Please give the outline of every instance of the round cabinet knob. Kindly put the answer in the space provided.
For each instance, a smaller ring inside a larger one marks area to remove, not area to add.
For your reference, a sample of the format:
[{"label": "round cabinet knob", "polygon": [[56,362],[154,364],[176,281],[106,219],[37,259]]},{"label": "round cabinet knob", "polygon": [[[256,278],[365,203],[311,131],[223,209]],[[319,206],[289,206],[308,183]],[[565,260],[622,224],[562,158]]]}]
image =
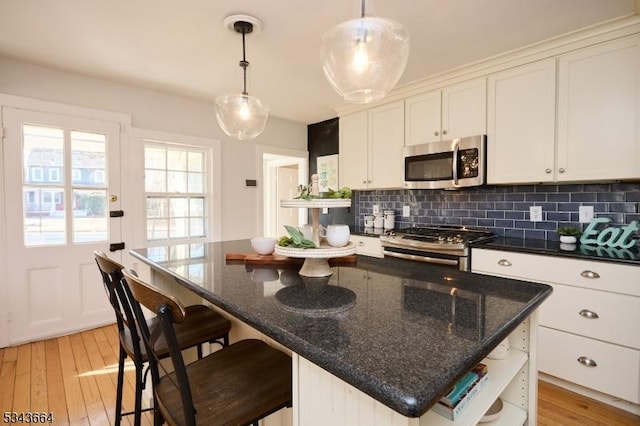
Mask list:
[{"label": "round cabinet knob", "polygon": [[367,180],[363,180],[362,183],[365,184],[367,183]]},{"label": "round cabinet knob", "polygon": [[502,259],[498,261],[498,265],[507,267],[512,266],[512,263],[509,261],[505,259]]},{"label": "round cabinet knob", "polygon": [[552,171],[552,169],[548,168],[546,170],[545,168],[545,173],[548,174],[550,174]]},{"label": "round cabinet knob", "polygon": [[372,182],[372,180],[367,180],[367,183],[371,184]]},{"label": "round cabinet knob", "polygon": [[597,365],[597,363],[592,359],[588,357],[582,356],[578,358],[577,361],[582,364],[589,367],[596,367]]},{"label": "round cabinet knob", "polygon": [[365,245],[363,241],[359,241],[358,244],[358,246],[363,247]]},{"label": "round cabinet knob", "polygon": [[565,169],[563,168],[559,168],[559,173],[564,173],[565,171]]},{"label": "round cabinet knob", "polygon": [[598,319],[599,317],[599,315],[595,312],[591,311],[587,309],[582,309],[584,310],[579,311],[579,315],[585,318],[592,319]]},{"label": "round cabinet knob", "polygon": [[443,132],[443,135],[445,135],[447,134],[447,130],[443,130],[442,134]]},{"label": "round cabinet knob", "polygon": [[439,132],[437,131],[435,131],[434,134],[434,136],[439,136]]}]

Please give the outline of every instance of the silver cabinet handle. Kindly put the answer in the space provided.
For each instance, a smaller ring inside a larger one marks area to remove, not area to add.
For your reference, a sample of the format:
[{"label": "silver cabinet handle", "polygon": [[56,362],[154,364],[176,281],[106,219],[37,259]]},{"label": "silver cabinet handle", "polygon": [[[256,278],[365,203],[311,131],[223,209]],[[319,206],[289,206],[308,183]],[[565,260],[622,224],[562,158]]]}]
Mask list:
[{"label": "silver cabinet handle", "polygon": [[585,318],[592,319],[598,319],[599,317],[599,315],[595,312],[591,311],[587,309],[582,309],[584,310],[579,311],[579,315]]},{"label": "silver cabinet handle", "polygon": [[564,173],[565,171],[565,169],[563,168],[559,168],[559,173]]},{"label": "silver cabinet handle", "polygon": [[439,136],[439,132],[437,131],[435,131],[434,134],[434,136]]},{"label": "silver cabinet handle", "polygon": [[577,361],[582,364],[589,367],[596,367],[597,365],[597,363],[592,359],[588,357],[582,356],[578,358]]},{"label": "silver cabinet handle", "polygon": [[550,174],[552,171],[552,169],[548,168],[546,170],[545,168],[545,173],[548,174]]},{"label": "silver cabinet handle", "polygon": [[445,135],[447,134],[447,130],[443,130],[442,132],[444,136]]},{"label": "silver cabinet handle", "polygon": [[600,275],[596,272],[588,270],[585,270],[580,273],[581,276],[585,278],[594,279],[600,278]]},{"label": "silver cabinet handle", "polygon": [[498,265],[507,267],[512,266],[512,263],[509,261],[505,259],[502,259],[498,261]]}]

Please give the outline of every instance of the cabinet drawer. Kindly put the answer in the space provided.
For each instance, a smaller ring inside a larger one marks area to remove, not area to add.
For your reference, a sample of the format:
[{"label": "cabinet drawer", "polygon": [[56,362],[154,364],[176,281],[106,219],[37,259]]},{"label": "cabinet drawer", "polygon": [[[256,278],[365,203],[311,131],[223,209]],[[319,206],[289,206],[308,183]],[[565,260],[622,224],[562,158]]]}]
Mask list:
[{"label": "cabinet drawer", "polygon": [[508,252],[496,250],[477,249],[472,250],[472,271],[552,284],[557,283],[631,295],[640,296],[640,267],[636,266],[606,262],[590,261],[559,257]]},{"label": "cabinet drawer", "polygon": [[[538,367],[540,371],[578,384],[635,403],[640,403],[639,391],[640,363],[640,351],[624,348],[619,346],[549,329],[545,327],[539,327],[539,336]],[[588,366],[578,361],[582,356],[595,362],[596,366]]]},{"label": "cabinet drawer", "polygon": [[383,258],[381,243],[379,237],[367,237],[355,235],[351,235],[350,239],[352,243],[354,243],[356,247],[356,253],[360,255],[364,255]]},{"label": "cabinet drawer", "polygon": [[553,284],[554,292],[540,307],[540,323],[545,326],[609,342],[632,347],[640,350],[640,332],[632,332],[629,328],[632,324],[640,324],[640,297],[630,296]]}]

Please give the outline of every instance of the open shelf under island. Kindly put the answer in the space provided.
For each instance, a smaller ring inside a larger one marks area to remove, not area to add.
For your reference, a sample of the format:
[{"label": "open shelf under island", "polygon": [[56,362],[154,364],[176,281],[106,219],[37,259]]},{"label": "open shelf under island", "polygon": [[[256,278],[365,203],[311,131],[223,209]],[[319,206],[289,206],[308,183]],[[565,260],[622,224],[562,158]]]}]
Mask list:
[{"label": "open shelf under island", "polygon": [[[293,359],[293,408],[283,413],[276,413],[264,424],[323,425],[367,425],[374,424],[415,426],[422,425],[476,424],[499,395],[505,403],[501,416],[490,424],[518,425],[523,424],[535,425],[537,391],[536,386],[535,349],[537,322],[537,308],[553,290],[547,285],[479,275],[397,259],[379,259],[360,257],[354,266],[334,266],[332,276],[319,278],[301,277],[296,269],[279,268],[269,274],[256,273],[256,265],[225,261],[225,254],[250,250],[249,240],[182,245],[133,250],[131,254],[151,268],[151,280],[187,303],[201,302],[201,297],[233,319],[232,340],[260,336],[290,353]],[[489,381],[455,423],[429,410],[462,376],[480,362],[488,364]],[[510,356],[502,361],[485,358],[507,336],[511,347]],[[260,276],[269,276],[269,281],[261,281]]]}]

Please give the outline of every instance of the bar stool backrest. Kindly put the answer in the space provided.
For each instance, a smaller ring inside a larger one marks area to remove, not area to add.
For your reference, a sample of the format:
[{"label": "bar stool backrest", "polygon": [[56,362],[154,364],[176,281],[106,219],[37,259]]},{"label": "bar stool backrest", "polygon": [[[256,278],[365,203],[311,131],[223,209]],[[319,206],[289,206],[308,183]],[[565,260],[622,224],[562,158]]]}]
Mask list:
[{"label": "bar stool backrest", "polygon": [[[101,273],[105,290],[115,313],[120,339],[124,339],[124,329],[128,329],[132,343],[134,353],[129,354],[135,363],[143,363],[143,358],[141,350],[141,341],[135,319],[133,305],[137,304],[130,292],[129,288],[123,284],[123,274],[124,266],[107,257],[102,251],[94,251],[94,256],[99,269]],[[121,342],[126,348],[125,342]]]},{"label": "bar stool backrest", "polygon": [[[168,379],[179,389],[182,401],[184,424],[191,426],[196,424],[194,406],[188,376],[173,325],[182,322],[185,316],[185,310],[182,304],[173,297],[154,286],[145,282],[129,271],[123,270],[124,279],[137,303],[134,307],[134,311],[142,339],[146,347],[154,388],[160,381],[160,368]],[[155,344],[160,335],[160,328],[165,337],[175,373],[170,374],[159,361],[155,348]],[[144,306],[156,314],[162,327],[154,329],[154,334],[150,334],[140,305]],[[161,405],[161,401],[156,398],[157,405]]]}]

